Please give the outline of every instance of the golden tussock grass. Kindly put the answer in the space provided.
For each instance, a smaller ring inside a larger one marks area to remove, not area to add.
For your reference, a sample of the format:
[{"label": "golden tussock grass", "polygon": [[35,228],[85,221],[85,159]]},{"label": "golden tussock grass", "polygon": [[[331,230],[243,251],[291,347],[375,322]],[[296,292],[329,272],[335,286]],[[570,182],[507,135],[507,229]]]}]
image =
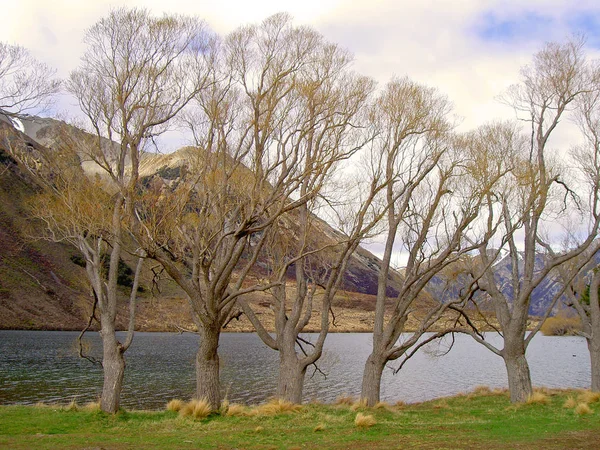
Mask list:
[{"label": "golden tussock grass", "polygon": [[492,393],[491,389],[487,386],[483,385],[479,385],[474,388],[471,392],[472,394],[480,396],[489,395]]},{"label": "golden tussock grass", "polygon": [[549,400],[547,395],[542,392],[538,391],[535,391],[527,398],[526,403],[529,404],[548,404]]},{"label": "golden tussock grass", "polygon": [[361,413],[357,413],[356,417],[354,422],[356,427],[363,428],[368,428],[373,426],[377,423],[375,419],[372,415],[366,415]]},{"label": "golden tussock grass", "polygon": [[229,405],[225,414],[228,417],[236,417],[247,416],[248,414],[248,408],[242,405],[233,403],[234,404],[229,404]]},{"label": "golden tussock grass", "polygon": [[373,408],[375,409],[386,410],[390,411],[393,409],[391,405],[389,403],[380,401],[375,404]]},{"label": "golden tussock grass", "polygon": [[353,397],[348,395],[342,395],[336,398],[334,405],[347,405],[349,406],[355,403],[356,401],[357,400]]},{"label": "golden tussock grass", "polygon": [[573,397],[569,396],[565,401],[563,404],[563,408],[566,408],[571,409],[576,407],[577,406],[577,402]]},{"label": "golden tussock grass", "polygon": [[589,390],[584,390],[579,393],[579,394],[577,398],[578,401],[582,403],[589,403],[587,404],[594,403],[600,401],[600,392],[593,392]]},{"label": "golden tussock grass", "polygon": [[585,415],[593,413],[593,411],[589,406],[587,403],[582,402],[577,405],[575,409],[575,413],[579,415]]},{"label": "golden tussock grass", "polygon": [[357,411],[362,409],[366,409],[367,407],[367,400],[365,399],[360,399],[351,405],[350,409],[353,411]]},{"label": "golden tussock grass", "polygon": [[171,399],[166,405],[166,409],[169,411],[178,412],[181,410],[185,403],[181,400],[177,399]]},{"label": "golden tussock grass", "polygon": [[273,415],[284,414],[294,412],[299,412],[302,408],[302,406],[282,399],[275,398],[266,403],[255,408],[251,412],[251,414],[260,415]]},{"label": "golden tussock grass", "polygon": [[179,411],[180,415],[184,417],[190,416],[196,419],[203,419],[207,417],[211,414],[212,410],[210,403],[205,399],[194,399],[189,402],[184,404]]}]

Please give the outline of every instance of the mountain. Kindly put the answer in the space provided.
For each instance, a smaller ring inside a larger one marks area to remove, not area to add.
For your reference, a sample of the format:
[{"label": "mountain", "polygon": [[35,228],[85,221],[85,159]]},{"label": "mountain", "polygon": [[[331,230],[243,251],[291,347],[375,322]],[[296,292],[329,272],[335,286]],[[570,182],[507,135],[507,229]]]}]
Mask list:
[{"label": "mountain", "polygon": [[[445,302],[458,297],[470,281],[469,277],[457,269],[453,274],[451,269],[445,274],[435,276],[427,286],[428,292],[439,301]],[[562,290],[562,282],[557,273],[551,271],[539,285],[533,290],[530,301],[529,314],[533,316],[543,316],[551,304],[553,299]],[[496,283],[500,290],[509,300],[513,298],[512,273],[513,264],[510,255],[505,251],[501,251],[498,259],[493,266]],[[539,273],[545,266],[545,256],[541,252],[535,257],[534,268],[535,272]],[[523,252],[518,253],[518,270],[522,274]],[[485,298],[482,294],[475,297],[483,304],[485,304]],[[600,263],[600,254],[595,257]],[[559,307],[560,302],[554,308],[555,312]]]},{"label": "mountain", "polygon": [[[7,147],[16,140],[24,142],[33,152],[47,152],[64,140],[72,139],[83,144],[93,138],[83,131],[58,120],[31,116],[15,120],[0,114],[0,329],[81,329],[87,321],[91,309],[90,290],[76,249],[67,243],[52,243],[36,239],[40,234],[40,224],[27,217],[27,202],[38,189],[34,179],[21,169],[11,157]],[[147,289],[140,297],[138,321],[142,329],[164,329],[166,316],[170,317],[170,323],[189,323],[189,310],[183,294],[171,281],[163,279],[160,285],[160,293],[152,292],[154,274],[161,271],[156,264],[149,264],[141,284]],[[347,303],[352,308],[368,311],[372,309],[372,297],[376,292],[380,260],[363,248],[359,248],[350,259],[342,287],[358,300]],[[179,177],[185,160],[183,149],[171,154],[146,154],[141,163],[141,175],[147,177],[157,176],[167,181]],[[323,220],[315,218],[315,225],[323,238],[332,240],[340,234]],[[98,167],[79,153],[79,162],[87,172],[98,172]],[[395,294],[400,275],[393,273],[391,278],[390,296]],[[126,322],[125,305],[120,322],[124,328]],[[105,139],[102,145],[118,145]],[[133,265],[125,258],[124,264]],[[123,287],[123,298],[128,293]]]}]

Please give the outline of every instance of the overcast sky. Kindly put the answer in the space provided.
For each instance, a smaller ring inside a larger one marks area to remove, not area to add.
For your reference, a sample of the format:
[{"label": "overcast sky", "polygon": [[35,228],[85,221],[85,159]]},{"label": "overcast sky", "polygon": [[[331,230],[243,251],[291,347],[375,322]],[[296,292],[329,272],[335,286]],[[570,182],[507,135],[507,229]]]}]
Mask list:
[{"label": "overcast sky", "polygon": [[[260,21],[270,15],[282,11],[291,13],[297,24],[310,24],[330,40],[340,44],[355,54],[355,70],[372,77],[382,84],[394,76],[407,75],[413,79],[438,88],[453,101],[457,115],[462,119],[459,130],[467,130],[495,118],[507,118],[514,115],[510,108],[495,100],[509,85],[518,81],[519,70],[546,41],[563,41],[575,32],[587,35],[588,56],[600,56],[600,2],[584,0],[447,0],[293,0],[132,0],[126,1],[90,0],[1,0],[0,40],[25,46],[37,57],[57,69],[59,76],[65,77],[77,66],[84,49],[82,41],[85,30],[114,8],[121,6],[149,8],[154,14],[181,13],[200,16],[217,32],[223,35],[241,25]],[[572,144],[572,134],[561,131],[567,139],[558,138],[558,145],[565,148]],[[75,102],[64,98],[59,104],[63,110],[73,110]]]},{"label": "overcast sky", "polygon": [[192,14],[203,18],[214,30],[223,35],[240,25],[259,21],[276,12],[286,11],[292,14],[298,24],[310,24],[332,41],[339,43],[355,54],[355,69],[384,83],[393,76],[406,76],[436,87],[449,96],[462,120],[461,129],[471,128],[495,117],[511,115],[511,110],[494,100],[508,85],[517,81],[519,68],[530,60],[532,54],[547,40],[563,40],[573,33],[585,33],[588,38],[588,47],[591,53],[600,50],[600,1],[543,0],[455,0],[451,1],[405,0],[245,0],[137,0],[121,1],[99,0],[88,1],[74,0],[2,0],[0,40],[25,46],[37,57],[56,68],[60,76],[65,77],[75,68],[84,49],[82,42],[84,31],[113,8],[121,6],[143,6],[160,16],[164,12]]}]

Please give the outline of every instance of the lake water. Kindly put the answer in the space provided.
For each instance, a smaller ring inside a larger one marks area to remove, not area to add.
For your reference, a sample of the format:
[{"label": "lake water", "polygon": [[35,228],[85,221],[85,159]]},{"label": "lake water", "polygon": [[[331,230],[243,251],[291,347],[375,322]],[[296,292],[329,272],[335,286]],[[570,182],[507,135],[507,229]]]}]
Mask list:
[{"label": "lake water", "polygon": [[[100,367],[78,357],[76,347],[77,332],[13,331],[0,331],[0,404],[33,404],[39,402],[67,402],[74,399],[80,404],[97,399],[101,390],[102,375]],[[457,336],[455,345],[447,355],[439,356],[445,345],[431,345],[410,360],[396,376],[386,369],[382,382],[382,399],[389,402],[399,401],[416,402],[468,391],[479,385],[506,387],[506,374],[503,361],[467,336]],[[121,405],[129,409],[160,409],[172,398],[189,399],[195,387],[194,359],[199,337],[189,334],[159,333],[137,333],[132,346],[126,354],[127,364]],[[226,333],[222,335],[220,348],[223,386],[230,401],[251,404],[262,402],[275,394],[278,354],[264,345],[255,334]],[[309,368],[304,393],[305,400],[318,399],[329,403],[342,394],[359,396],[362,371],[371,346],[371,334],[341,333],[328,335],[325,354],[319,364],[327,378]],[[532,340],[527,354],[535,386],[585,388],[590,385],[590,364],[585,339],[578,337],[549,337],[538,335]],[[86,338],[92,353],[100,357],[100,340],[97,333],[89,333]],[[486,339],[498,343],[499,336],[488,333]]]}]

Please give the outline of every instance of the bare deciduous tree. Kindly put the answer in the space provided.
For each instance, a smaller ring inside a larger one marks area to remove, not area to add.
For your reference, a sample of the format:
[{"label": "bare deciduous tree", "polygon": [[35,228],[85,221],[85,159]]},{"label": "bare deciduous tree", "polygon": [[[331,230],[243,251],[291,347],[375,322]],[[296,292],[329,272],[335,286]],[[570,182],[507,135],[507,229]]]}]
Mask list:
[{"label": "bare deciduous tree", "polygon": [[[496,233],[496,248],[491,247],[492,240],[485,240],[479,248],[479,270],[484,272],[477,286],[493,306],[504,346],[497,348],[473,332],[472,337],[505,360],[512,402],[524,402],[532,392],[529,368],[525,355],[527,347],[542,324],[527,333],[531,295],[553,270],[593,246],[599,223],[596,203],[598,184],[593,189],[594,204],[589,212],[589,225],[582,239],[573,243],[567,251],[560,253],[551,250],[558,243],[544,231],[550,224],[583,211],[572,208],[569,199],[576,199],[575,186],[567,183],[558,158],[549,148],[549,140],[559,123],[576,104],[576,99],[593,88],[591,72],[583,54],[583,40],[571,40],[564,44],[549,43],[534,56],[533,64],[522,69],[522,82],[512,87],[503,100],[514,107],[519,118],[531,126],[530,139],[526,140],[506,136],[501,146],[514,155],[514,165],[508,183],[502,184],[489,199],[493,201],[487,215],[500,219],[501,227],[494,230],[488,226],[487,234]],[[509,258],[511,272],[507,281],[508,286],[502,286],[495,273],[495,265],[502,258]],[[483,135],[480,140],[480,147],[489,146],[488,142],[496,142]],[[558,300],[559,292],[551,304]]]},{"label": "bare deciduous tree", "polygon": [[[380,168],[374,172],[385,182],[385,202],[387,209],[384,234],[385,242],[382,266],[379,276],[373,335],[373,349],[366,363],[363,378],[361,396],[370,407],[379,401],[381,377],[386,364],[403,356],[453,303],[436,305],[422,317],[420,327],[413,335],[402,342],[398,341],[408,318],[428,282],[450,264],[457,262],[463,254],[474,248],[473,243],[467,243],[464,238],[468,233],[479,213],[479,209],[485,201],[485,193],[502,173],[497,171],[477,187],[470,173],[473,167],[458,141],[450,135],[452,126],[449,120],[450,105],[447,99],[434,90],[405,79],[396,79],[388,84],[373,108],[373,122],[378,131],[370,160]],[[392,256],[394,252],[406,252],[408,257],[398,294],[386,312],[390,272],[392,268]]]},{"label": "bare deciduous tree", "polygon": [[[91,136],[74,138],[67,133],[57,137],[56,146],[63,146],[79,159],[90,160],[100,167],[104,181],[100,182],[81,174],[75,186],[73,177],[65,182],[65,193],[60,193],[46,217],[40,209],[40,215],[56,238],[68,239],[78,246],[86,260],[86,268],[97,302],[103,347],[104,382],[101,399],[101,409],[110,413],[118,412],[125,364],[124,353],[133,338],[134,305],[137,288],[137,281],[131,295],[130,333],[123,344],[115,334],[118,294],[117,285],[119,261],[126,245],[132,241],[130,221],[133,195],[137,192],[138,168],[141,153],[147,140],[165,130],[169,122],[204,85],[207,71],[204,61],[210,47],[210,39],[203,24],[195,19],[177,16],[152,17],[147,11],[119,9],[114,11],[87,31],[85,39],[88,46],[80,68],[71,74],[66,88],[75,96],[93,131]],[[144,254],[142,250],[133,248],[139,258],[136,273],[138,279]],[[102,267],[102,258],[109,258],[109,268],[106,274]],[[100,192],[100,185],[107,191],[106,196]]]},{"label": "bare deciduous tree", "polygon": [[52,103],[53,95],[57,93],[60,87],[60,81],[55,78],[55,70],[34,58],[27,49],[20,46],[0,42],[0,110],[10,116],[17,116],[35,109],[43,111]]}]

